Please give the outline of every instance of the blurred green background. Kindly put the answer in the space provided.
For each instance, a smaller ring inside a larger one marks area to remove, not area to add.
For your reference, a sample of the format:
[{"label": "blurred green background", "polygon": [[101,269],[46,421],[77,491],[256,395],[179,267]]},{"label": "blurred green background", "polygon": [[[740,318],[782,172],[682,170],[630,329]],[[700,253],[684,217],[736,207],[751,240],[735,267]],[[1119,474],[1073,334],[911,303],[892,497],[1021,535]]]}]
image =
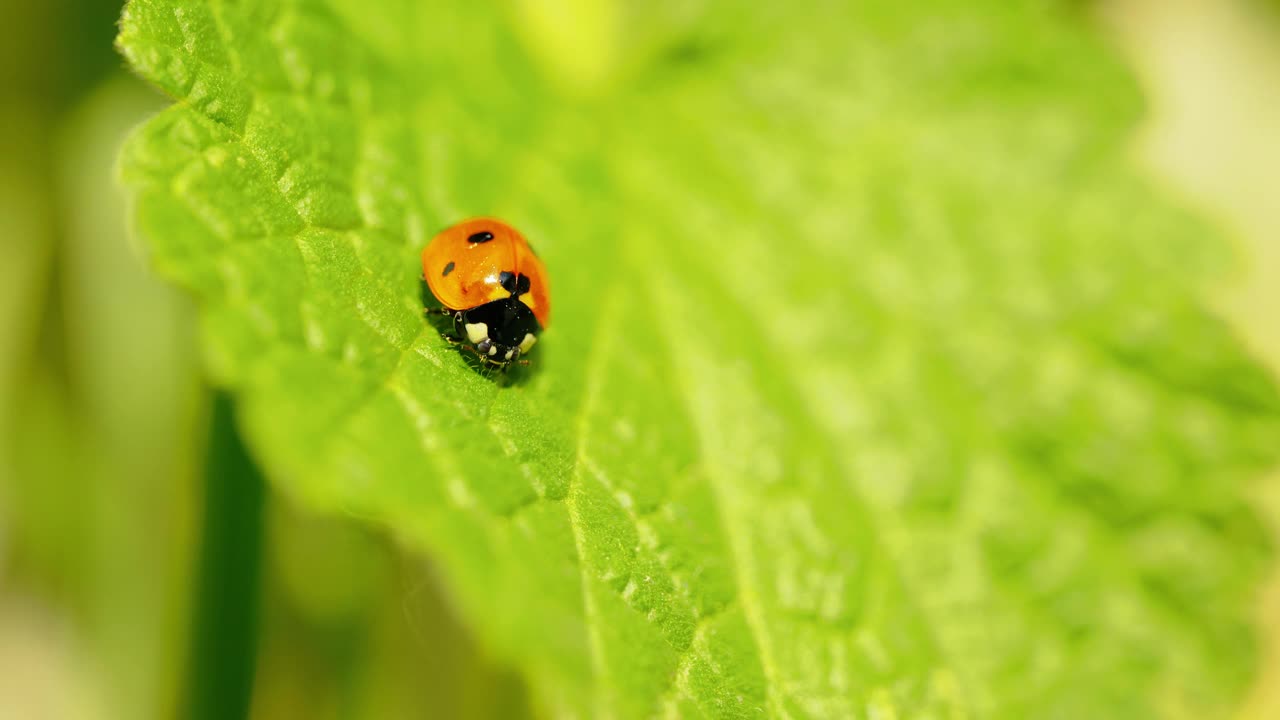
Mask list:
[{"label": "blurred green background", "polygon": [[[438,592],[432,568],[354,521],[309,516],[263,487],[230,425],[226,401],[200,381],[191,309],[183,297],[149,276],[130,244],[123,194],[115,181],[115,155],[125,133],[166,104],[160,95],[126,72],[112,45],[120,2],[90,0],[0,4],[0,462],[0,719],[201,717],[208,696],[245,698],[249,718],[510,717],[529,713],[519,679],[480,654]],[[1274,201],[1276,168],[1280,167],[1280,28],[1272,5],[1242,0],[1122,0],[1097,6],[1097,26],[1120,46],[1147,92],[1150,117],[1133,142],[1134,155],[1169,187],[1229,229],[1249,267],[1214,300],[1260,357],[1280,372],[1280,204]],[[1280,718],[1280,653],[1271,641],[1266,668],[1241,716]],[[1280,477],[1262,501],[1280,518]],[[1280,637],[1280,611],[1261,609],[1272,637]],[[200,603],[215,591],[223,601],[217,611]],[[235,484],[205,484],[206,476],[237,477]],[[206,515],[236,520],[206,525]],[[1280,589],[1267,606],[1280,607]]]}]

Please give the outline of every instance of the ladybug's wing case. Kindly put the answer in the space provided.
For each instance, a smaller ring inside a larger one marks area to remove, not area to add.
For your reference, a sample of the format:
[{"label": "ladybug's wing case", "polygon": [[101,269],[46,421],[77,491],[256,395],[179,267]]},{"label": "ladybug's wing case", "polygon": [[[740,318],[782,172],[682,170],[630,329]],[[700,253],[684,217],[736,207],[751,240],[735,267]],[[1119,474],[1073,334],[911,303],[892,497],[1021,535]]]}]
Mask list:
[{"label": "ladybug's wing case", "polygon": [[530,282],[529,290],[520,296],[521,301],[531,309],[536,317],[541,328],[545,330],[549,326],[550,314],[550,301],[545,266],[522,237],[515,244],[515,265],[519,274],[528,278]]},{"label": "ladybug's wing case", "polygon": [[[500,276],[513,262],[512,240],[494,220],[478,219],[456,225],[436,236],[422,252],[423,274],[433,295],[447,308],[455,310],[471,308],[510,295],[501,287]],[[478,233],[489,233],[493,239],[474,243],[468,239]]]},{"label": "ladybug's wing case", "polygon": [[[422,252],[423,273],[434,296],[446,307],[452,310],[468,310],[493,301],[515,297],[532,311],[540,327],[545,330],[549,322],[550,306],[545,267],[519,232],[507,224],[492,218],[476,218],[455,225],[438,234]],[[527,281],[527,289],[516,290]]]}]

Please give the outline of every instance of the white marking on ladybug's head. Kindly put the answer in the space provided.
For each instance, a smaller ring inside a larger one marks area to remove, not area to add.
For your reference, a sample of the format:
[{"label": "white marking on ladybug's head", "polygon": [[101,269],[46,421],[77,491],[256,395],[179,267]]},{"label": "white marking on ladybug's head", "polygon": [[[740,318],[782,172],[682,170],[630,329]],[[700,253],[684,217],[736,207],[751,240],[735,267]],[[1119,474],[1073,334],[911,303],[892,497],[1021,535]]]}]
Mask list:
[{"label": "white marking on ladybug's head", "polygon": [[512,357],[515,351],[514,349],[508,349],[504,356],[504,360],[511,360]]},{"label": "white marking on ladybug's head", "polygon": [[497,346],[493,344],[488,351],[488,355],[493,356],[497,354],[498,350]]},{"label": "white marking on ladybug's head", "polygon": [[526,334],[519,346],[521,353],[527,353],[537,340],[536,336],[531,333],[526,333]]},{"label": "white marking on ladybug's head", "polygon": [[487,325],[484,323],[470,323],[465,325],[465,329],[467,336],[471,343],[477,344],[489,337]]}]

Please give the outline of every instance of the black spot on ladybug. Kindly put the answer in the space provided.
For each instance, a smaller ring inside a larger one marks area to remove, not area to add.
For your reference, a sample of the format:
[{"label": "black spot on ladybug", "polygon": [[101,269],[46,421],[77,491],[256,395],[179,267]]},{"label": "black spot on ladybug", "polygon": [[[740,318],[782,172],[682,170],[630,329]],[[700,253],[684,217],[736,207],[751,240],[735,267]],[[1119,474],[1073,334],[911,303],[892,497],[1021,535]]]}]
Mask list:
[{"label": "black spot on ladybug", "polygon": [[448,276],[455,268],[455,263],[451,260],[444,268],[442,273],[442,277]]},{"label": "black spot on ladybug", "polygon": [[508,271],[502,271],[499,276],[499,281],[502,287],[515,298],[530,291],[531,283],[528,277],[522,274],[516,275]]},{"label": "black spot on ladybug", "polygon": [[516,286],[516,277],[512,272],[506,271],[502,271],[499,276],[499,283],[506,291],[514,293]]},{"label": "black spot on ladybug", "polygon": [[468,241],[473,244],[481,244],[493,240],[495,236],[490,232],[486,231],[482,231],[471,234],[468,238]]}]

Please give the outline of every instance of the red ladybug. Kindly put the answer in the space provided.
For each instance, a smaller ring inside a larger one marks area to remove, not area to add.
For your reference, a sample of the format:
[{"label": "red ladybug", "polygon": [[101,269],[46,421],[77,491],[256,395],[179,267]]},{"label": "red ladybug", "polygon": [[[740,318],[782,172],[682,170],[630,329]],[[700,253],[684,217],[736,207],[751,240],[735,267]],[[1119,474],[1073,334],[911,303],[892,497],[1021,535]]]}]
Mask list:
[{"label": "red ladybug", "polygon": [[506,369],[512,363],[528,364],[520,356],[527,354],[549,322],[550,308],[545,267],[519,231],[504,222],[491,218],[475,218],[451,226],[435,236],[422,252],[423,275],[432,293],[445,309],[426,312],[452,315],[456,337],[450,339],[474,351],[483,362]]}]

